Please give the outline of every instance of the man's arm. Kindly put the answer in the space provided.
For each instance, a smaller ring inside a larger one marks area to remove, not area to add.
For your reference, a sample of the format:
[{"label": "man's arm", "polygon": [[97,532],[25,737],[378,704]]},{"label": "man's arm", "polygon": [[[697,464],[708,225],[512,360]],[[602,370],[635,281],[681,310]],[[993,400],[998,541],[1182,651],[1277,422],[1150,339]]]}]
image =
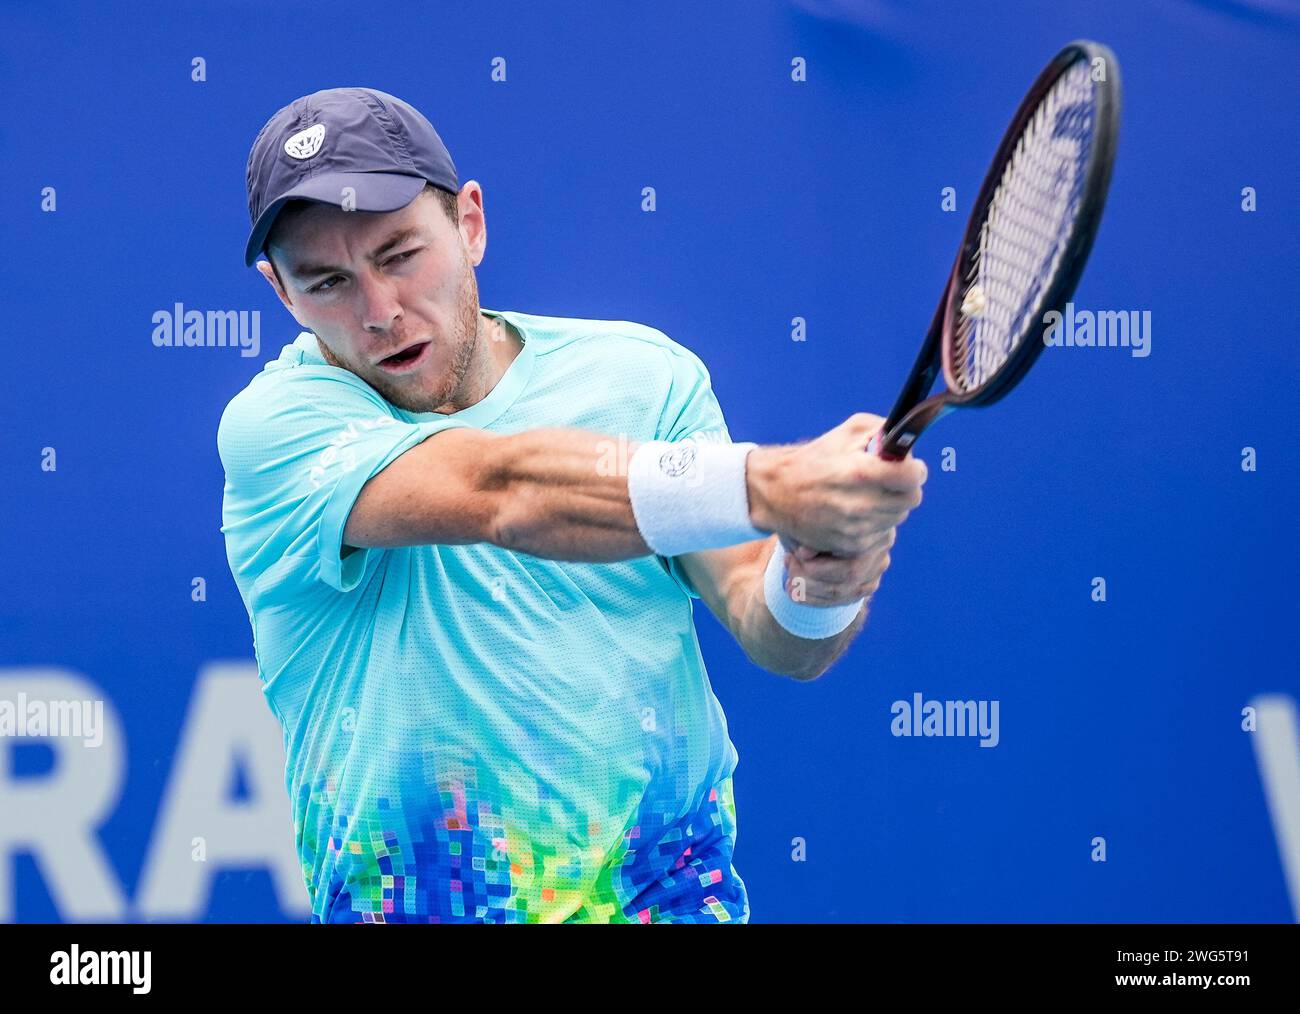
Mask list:
[{"label": "man's arm", "polygon": [[763,589],[765,570],[777,542],[777,535],[772,537],[721,549],[684,554],[676,558],[701,598],[719,620],[732,634],[752,662],[765,670],[802,681],[814,679],[823,674],[847,648],[864,626],[867,612],[866,604],[848,628],[829,638],[812,640],[795,636],[778,624],[766,604]]},{"label": "man's arm", "polygon": [[[345,546],[391,548],[410,545],[487,543],[541,557],[582,562],[612,562],[651,554],[640,533],[629,499],[626,470],[609,466],[621,443],[614,437],[577,428],[539,428],[508,436],[466,427],[440,431],[405,452],[365,484],[352,507],[344,532]],[[622,442],[628,456],[639,445]]]},{"label": "man's arm", "polygon": [[[442,431],[410,449],[365,484],[353,507],[345,529],[344,544],[353,547],[392,547],[408,545],[490,543],[541,557],[587,562],[609,562],[649,555],[629,502],[626,476],[607,466],[616,438],[584,430],[551,428],[501,435],[467,427]],[[809,680],[822,674],[847,647],[864,624],[866,609],[847,629],[832,637],[813,641],[790,634],[774,620],[763,596],[763,575],[778,537],[683,555],[678,558],[701,597],[758,666],[778,674]],[[761,518],[766,512],[762,485],[768,471],[760,466],[750,476],[751,499]]]},{"label": "man's arm", "polygon": [[[406,451],[365,483],[350,509],[342,540],[344,547],[389,548],[414,545],[487,543],[538,557],[583,562],[614,562],[648,555],[653,551],[642,536],[631,502],[626,467],[641,444],[577,428],[542,428],[505,436],[466,426],[437,432]],[[843,591],[867,583],[888,565],[888,556],[870,555],[919,502],[926,466],[915,459],[887,463],[863,451],[880,417],[860,413],[812,442],[789,448],[756,448],[748,453],[744,477],[750,529],[778,533],[828,556],[819,562],[790,559],[790,574],[806,569],[809,577],[808,605],[838,602]],[[790,645],[779,625],[762,638],[757,650]],[[772,618],[760,607],[743,629],[769,630]],[[797,638],[805,651],[816,642]]]}]

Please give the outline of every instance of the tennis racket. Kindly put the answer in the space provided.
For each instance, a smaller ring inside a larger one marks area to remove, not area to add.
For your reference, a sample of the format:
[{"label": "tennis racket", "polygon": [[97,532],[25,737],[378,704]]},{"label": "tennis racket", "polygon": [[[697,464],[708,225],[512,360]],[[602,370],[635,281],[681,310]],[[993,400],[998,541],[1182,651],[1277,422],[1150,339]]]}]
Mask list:
[{"label": "tennis racket", "polygon": [[[1098,43],[1080,39],[1066,46],[1039,75],[1022,102],[1004,136],[977,197],[952,271],[913,369],[881,431],[866,448],[886,459],[901,460],[928,426],[956,408],[983,407],[1002,399],[1023,377],[1044,347],[1045,313],[1062,310],[1075,290],[1094,240],[1104,206],[1116,150],[1121,93],[1119,67],[1112,52]],[[947,389],[927,398],[941,368]]]}]

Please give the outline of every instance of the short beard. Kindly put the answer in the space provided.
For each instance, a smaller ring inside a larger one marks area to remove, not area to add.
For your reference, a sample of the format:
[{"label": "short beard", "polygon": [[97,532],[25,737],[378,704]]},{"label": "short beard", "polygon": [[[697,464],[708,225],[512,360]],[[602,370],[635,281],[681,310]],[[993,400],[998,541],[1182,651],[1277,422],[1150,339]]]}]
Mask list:
[{"label": "short beard", "polygon": [[[462,258],[463,270],[458,309],[454,326],[456,333],[451,336],[454,349],[449,376],[440,391],[430,394],[418,391],[404,390],[379,378],[361,377],[390,403],[409,412],[449,414],[467,407],[471,402],[465,400],[470,393],[463,390],[466,378],[482,344],[480,308],[475,274],[467,258]],[[358,372],[337,358],[324,342],[317,340],[324,358],[329,365]]]}]

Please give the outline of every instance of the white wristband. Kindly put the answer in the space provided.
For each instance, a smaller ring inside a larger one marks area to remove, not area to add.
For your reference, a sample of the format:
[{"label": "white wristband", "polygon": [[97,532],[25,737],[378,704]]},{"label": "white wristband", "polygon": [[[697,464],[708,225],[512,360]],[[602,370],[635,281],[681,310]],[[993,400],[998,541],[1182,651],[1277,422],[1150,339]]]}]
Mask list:
[{"label": "white wristband", "polygon": [[769,533],[752,526],[749,514],[745,459],[757,444],[686,440],[678,442],[652,441],[641,444],[628,462],[628,489],[632,508],[641,537],[656,554],[669,557],[692,551],[724,547],[767,537]]},{"label": "white wristband", "polygon": [[768,608],[779,625],[796,636],[808,639],[823,639],[840,633],[854,621],[861,609],[865,598],[849,604],[834,606],[817,606],[793,601],[785,591],[786,565],[787,554],[783,545],[778,540],[764,575],[764,597]]}]

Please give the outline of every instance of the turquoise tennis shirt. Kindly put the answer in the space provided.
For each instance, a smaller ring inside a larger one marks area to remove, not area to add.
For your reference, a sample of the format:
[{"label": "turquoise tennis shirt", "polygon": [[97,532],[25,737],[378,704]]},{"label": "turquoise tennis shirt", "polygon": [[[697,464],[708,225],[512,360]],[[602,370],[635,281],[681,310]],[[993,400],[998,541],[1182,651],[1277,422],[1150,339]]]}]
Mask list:
[{"label": "turquoise tennis shirt", "polygon": [[693,623],[693,589],[675,561],[656,556],[599,564],[547,560],[485,544],[357,550],[340,556],[346,519],[364,483],[404,452],[447,428],[474,427],[507,435],[539,427],[575,427],[633,440],[731,439],[705,367],[697,356],[656,329],[632,322],[573,319],[482,309],[516,327],[525,344],[493,390],[479,403],[449,415],[410,413],[391,404],[353,373],[324,363],[314,335],[305,331],[228,403],[216,438],[225,473],[222,528],[231,569],[248,613],[265,698],[282,725],[297,850],[315,922],[748,922],[747,892],[732,863],[736,829],[732,777],[738,758],[705,668]]}]

